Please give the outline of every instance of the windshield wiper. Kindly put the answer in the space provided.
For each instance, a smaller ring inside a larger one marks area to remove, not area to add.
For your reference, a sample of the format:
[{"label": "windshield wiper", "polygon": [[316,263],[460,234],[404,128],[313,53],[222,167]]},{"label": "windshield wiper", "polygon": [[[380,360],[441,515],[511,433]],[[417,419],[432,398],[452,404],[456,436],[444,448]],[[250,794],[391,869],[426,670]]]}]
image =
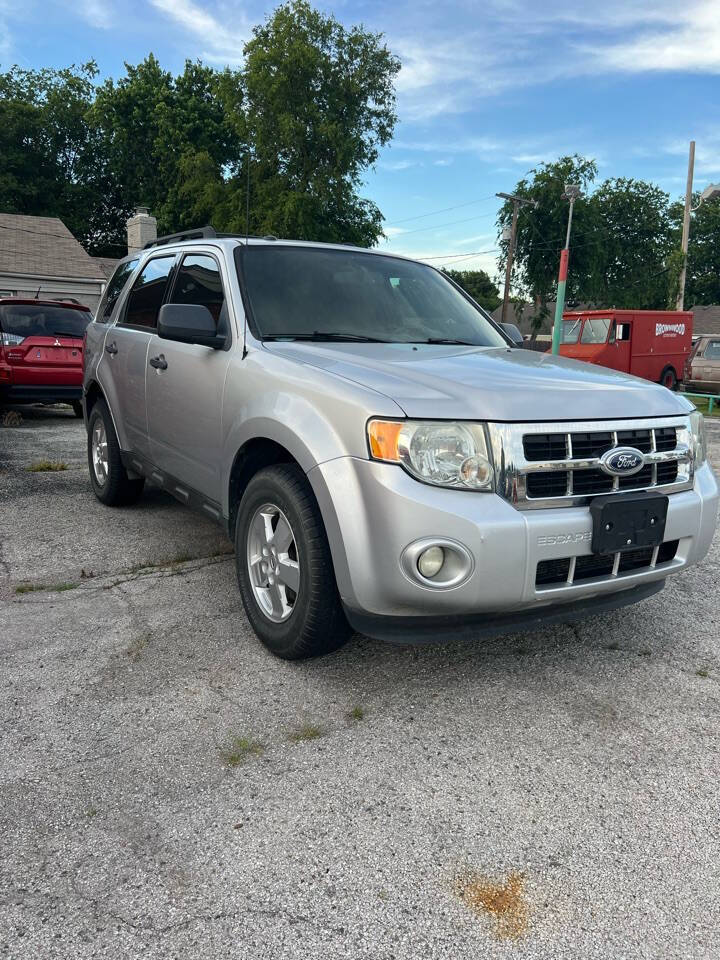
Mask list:
[{"label": "windshield wiper", "polygon": [[479,345],[470,342],[458,339],[448,338],[431,337],[423,340],[411,341],[417,343],[422,343],[438,345],[458,345],[477,346]]},{"label": "windshield wiper", "polygon": [[263,340],[278,341],[302,340],[319,342],[326,341],[336,341],[389,343],[389,341],[369,336],[330,332],[316,331],[312,333],[267,334],[263,336]]},{"label": "windshield wiper", "polygon": [[62,336],[74,339],[83,339],[83,334],[61,330],[54,330],[54,329],[49,332],[54,336],[58,337]]}]

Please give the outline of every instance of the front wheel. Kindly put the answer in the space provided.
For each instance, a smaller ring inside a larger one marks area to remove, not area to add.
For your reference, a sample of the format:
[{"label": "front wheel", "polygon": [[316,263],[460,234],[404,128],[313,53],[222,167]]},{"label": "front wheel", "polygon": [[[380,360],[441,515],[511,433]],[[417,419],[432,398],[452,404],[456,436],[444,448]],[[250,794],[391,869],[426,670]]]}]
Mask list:
[{"label": "front wheel", "polygon": [[678,381],[676,372],[672,366],[667,366],[662,373],[659,382],[668,389],[673,391],[677,389]]},{"label": "front wheel", "polygon": [[277,656],[287,660],[308,658],[331,652],[346,642],[351,632],[343,611],[336,583],[330,550],[322,518],[311,488],[301,469],[293,464],[282,464],[263,469],[254,476],[246,488],[239,507],[235,535],[237,576],[244,607],[253,629],[264,645]]},{"label": "front wheel", "polygon": [[91,410],[88,423],[88,461],[91,485],[96,496],[102,503],[111,506],[127,505],[135,502],[141,495],[144,485],[144,478],[130,479],[122,463],[118,440],[108,408],[104,400],[98,400]]}]

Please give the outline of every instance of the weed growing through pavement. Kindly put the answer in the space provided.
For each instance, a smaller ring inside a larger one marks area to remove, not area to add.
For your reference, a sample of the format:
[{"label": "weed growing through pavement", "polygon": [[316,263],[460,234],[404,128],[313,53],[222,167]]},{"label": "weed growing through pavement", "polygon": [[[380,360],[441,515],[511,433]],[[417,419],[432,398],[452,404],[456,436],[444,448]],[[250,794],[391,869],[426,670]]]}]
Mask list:
[{"label": "weed growing through pavement", "polygon": [[296,730],[288,734],[288,739],[292,742],[296,743],[313,740],[322,736],[322,731],[320,727],[310,724],[304,724]]},{"label": "weed growing through pavement", "polygon": [[529,908],[524,894],[525,876],[518,872],[511,872],[504,882],[497,882],[475,874],[467,872],[455,879],[455,891],[465,905],[475,912],[489,914],[494,920],[494,933],[500,939],[517,939],[526,932],[529,921]]},{"label": "weed growing through pavement", "polygon": [[136,663],[140,661],[144,652],[148,645],[151,638],[150,633],[144,633],[132,639],[128,647],[125,651],[130,660]]},{"label": "weed growing through pavement", "polygon": [[27,472],[32,472],[36,473],[41,472],[58,472],[65,471],[69,468],[66,463],[60,461],[40,460],[33,463],[26,468]]},{"label": "weed growing through pavement", "polygon": [[708,678],[709,676],[709,672],[708,670],[704,668],[699,668],[701,669],[696,670],[696,675],[699,677],[704,678]]},{"label": "weed growing through pavement", "polygon": [[224,748],[220,751],[223,762],[229,767],[234,768],[243,764],[250,756],[263,754],[264,748],[263,744],[248,738],[236,736],[232,738],[230,745]]},{"label": "weed growing through pavement", "polygon": [[348,718],[355,721],[359,721],[364,719],[366,715],[364,708],[361,706],[357,705],[350,710],[348,714]]},{"label": "weed growing through pavement", "polygon": [[79,584],[75,582],[64,582],[55,584],[31,584],[27,583],[16,586],[15,590],[16,594],[24,594],[32,592],[63,592],[77,588]]}]

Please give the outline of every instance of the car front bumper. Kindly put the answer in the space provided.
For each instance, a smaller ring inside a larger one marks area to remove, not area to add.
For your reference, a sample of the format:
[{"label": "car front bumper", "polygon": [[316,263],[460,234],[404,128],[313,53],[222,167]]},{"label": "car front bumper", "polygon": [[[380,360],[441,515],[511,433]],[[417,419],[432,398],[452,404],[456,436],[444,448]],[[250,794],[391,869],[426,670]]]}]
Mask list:
[{"label": "car front bumper", "polygon": [[[536,568],[541,561],[590,555],[591,517],[588,507],[561,507],[522,512],[497,495],[437,488],[417,482],[398,466],[353,458],[339,458],[314,467],[308,474],[323,514],[331,548],[340,595],[351,622],[360,631],[389,639],[413,640],[413,633],[423,634],[447,625],[454,634],[461,626],[474,626],[477,633],[498,633],[560,619],[575,619],[596,610],[624,605],[662,588],[665,578],[702,559],[709,549],[717,519],[719,486],[708,463],[696,471],[693,489],[670,495],[664,540],[679,542],[673,559],[654,567],[549,587],[536,585]],[[472,573],[458,585],[440,590],[411,581],[400,564],[405,549],[420,538],[434,537],[463,545],[472,557]]]}]

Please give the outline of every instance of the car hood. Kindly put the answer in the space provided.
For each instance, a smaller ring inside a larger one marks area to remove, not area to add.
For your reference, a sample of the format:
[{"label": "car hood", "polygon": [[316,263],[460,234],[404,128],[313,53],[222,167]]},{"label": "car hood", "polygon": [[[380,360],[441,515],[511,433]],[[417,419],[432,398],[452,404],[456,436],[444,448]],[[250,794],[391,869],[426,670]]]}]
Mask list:
[{"label": "car hood", "polygon": [[513,422],[653,417],[683,414],[693,409],[692,403],[662,386],[609,369],[549,354],[522,349],[400,344],[349,343],[265,342],[268,351],[329,372],[392,398],[410,418],[469,419]]}]

